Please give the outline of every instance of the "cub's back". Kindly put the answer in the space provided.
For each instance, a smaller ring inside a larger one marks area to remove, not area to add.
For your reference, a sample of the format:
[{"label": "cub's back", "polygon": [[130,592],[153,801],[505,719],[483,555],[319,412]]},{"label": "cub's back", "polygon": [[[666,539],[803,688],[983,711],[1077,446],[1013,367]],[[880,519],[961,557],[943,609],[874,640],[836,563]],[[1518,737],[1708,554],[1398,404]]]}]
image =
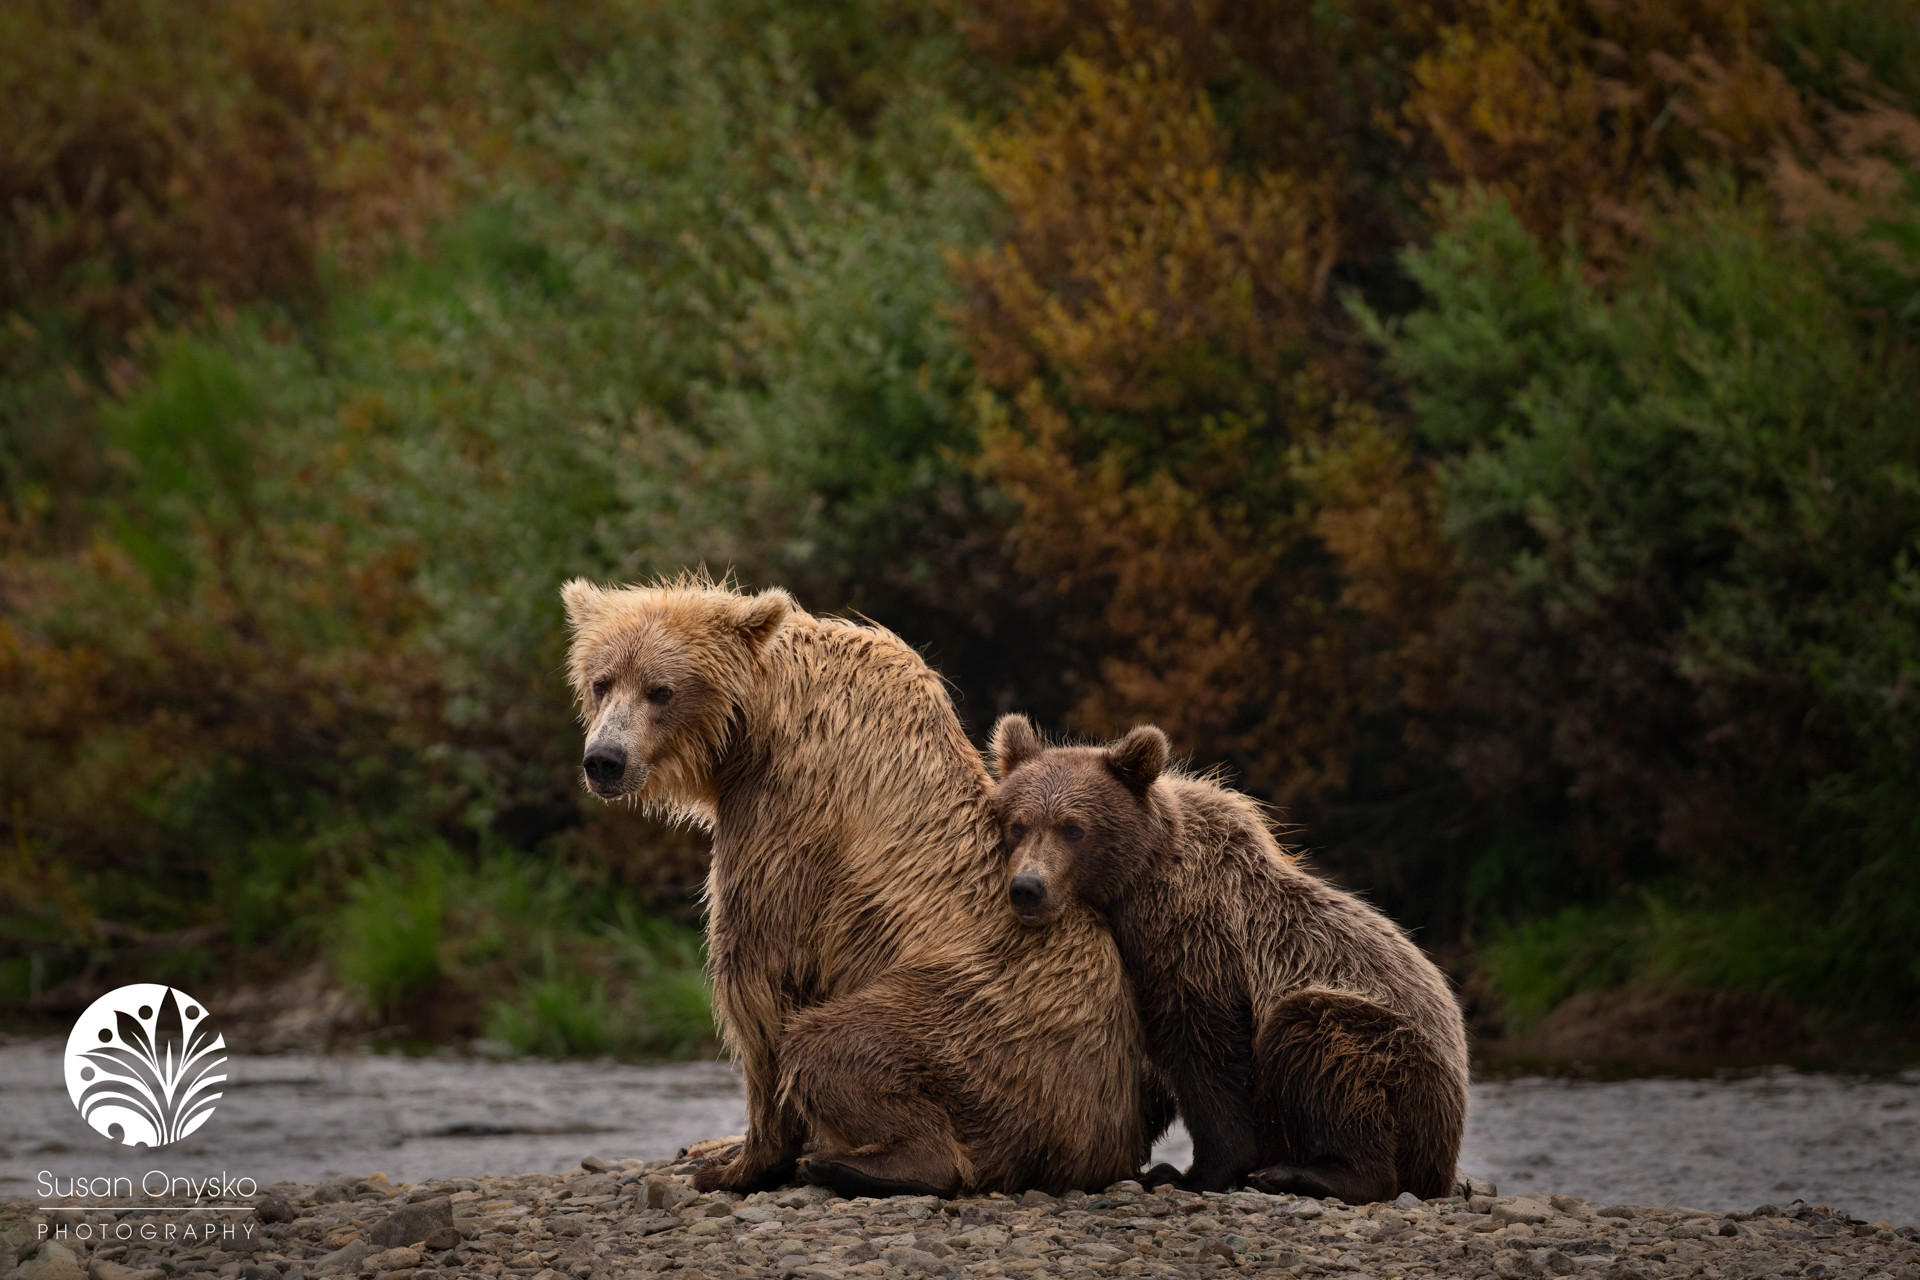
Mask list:
[{"label": "cub's back", "polygon": [[1202,780],[1166,777],[1160,784],[1178,815],[1174,849],[1166,861],[1168,907],[1189,914],[1188,928],[1221,930],[1241,955],[1246,983],[1256,1011],[1305,988],[1340,990],[1365,997],[1405,1016],[1465,1059],[1466,1048],[1459,1010],[1443,976],[1395,923],[1362,899],[1311,874],[1281,848],[1258,805],[1244,795]]}]

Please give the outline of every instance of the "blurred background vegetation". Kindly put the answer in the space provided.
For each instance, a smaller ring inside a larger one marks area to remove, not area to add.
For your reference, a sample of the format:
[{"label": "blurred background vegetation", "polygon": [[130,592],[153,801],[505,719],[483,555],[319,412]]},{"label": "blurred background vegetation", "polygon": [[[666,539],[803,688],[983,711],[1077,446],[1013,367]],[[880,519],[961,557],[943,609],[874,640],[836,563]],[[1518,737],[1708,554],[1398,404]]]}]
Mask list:
[{"label": "blurred background vegetation", "polygon": [[1087,737],[1149,719],[1283,813],[1314,863],[1377,899],[1457,972],[1486,1030],[1522,1033],[1583,992],[1732,992],[1816,1030],[1894,1037],[1920,1007],[1920,15],[1915,0],[1330,0],[581,0],[18,0],[0,16],[0,1008],[62,1014],[125,973],[212,986],[323,967],[377,1025],[543,1053],[687,1054],[710,1047],[697,929],[701,842],[581,793],[556,585],[571,574],[626,581],[700,562],[893,627],[950,677],[974,733],[1011,708]]}]

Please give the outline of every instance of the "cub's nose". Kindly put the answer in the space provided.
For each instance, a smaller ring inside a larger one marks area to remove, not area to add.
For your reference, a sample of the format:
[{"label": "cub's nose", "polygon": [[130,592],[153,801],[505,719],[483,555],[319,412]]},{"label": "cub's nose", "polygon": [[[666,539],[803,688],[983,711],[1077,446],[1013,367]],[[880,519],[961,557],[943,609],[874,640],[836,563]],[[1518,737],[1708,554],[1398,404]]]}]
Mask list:
[{"label": "cub's nose", "polygon": [[1046,889],[1044,882],[1039,876],[1029,873],[1015,875],[1011,882],[1009,890],[1009,899],[1016,912],[1024,916],[1038,911],[1045,899]]},{"label": "cub's nose", "polygon": [[615,743],[593,745],[585,754],[583,765],[588,778],[594,784],[605,787],[618,783],[624,775],[627,765],[627,753],[623,747]]}]

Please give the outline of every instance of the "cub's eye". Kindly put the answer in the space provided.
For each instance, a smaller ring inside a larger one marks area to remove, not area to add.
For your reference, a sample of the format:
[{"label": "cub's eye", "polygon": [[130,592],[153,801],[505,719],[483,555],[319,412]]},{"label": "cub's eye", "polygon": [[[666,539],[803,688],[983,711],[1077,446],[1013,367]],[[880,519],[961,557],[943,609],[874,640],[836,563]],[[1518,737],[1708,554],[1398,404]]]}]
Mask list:
[{"label": "cub's eye", "polygon": [[660,686],[651,690],[647,695],[649,700],[659,705],[666,705],[673,697],[673,690],[666,686]]},{"label": "cub's eye", "polygon": [[1070,842],[1077,842],[1084,838],[1085,832],[1079,825],[1068,825],[1062,832],[1065,839]]},{"label": "cub's eye", "polygon": [[610,689],[611,683],[607,678],[594,681],[591,687],[593,697],[597,700],[604,700]]},{"label": "cub's eye", "polygon": [[1025,826],[1015,823],[1008,828],[1008,842],[1013,845],[1017,845],[1023,841],[1026,833]]}]

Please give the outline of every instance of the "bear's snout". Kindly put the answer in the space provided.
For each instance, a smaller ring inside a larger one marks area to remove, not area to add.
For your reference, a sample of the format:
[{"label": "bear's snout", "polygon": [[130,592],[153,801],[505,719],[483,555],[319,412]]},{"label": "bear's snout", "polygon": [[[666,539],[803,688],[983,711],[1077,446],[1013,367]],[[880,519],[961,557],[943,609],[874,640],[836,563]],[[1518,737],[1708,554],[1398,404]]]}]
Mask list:
[{"label": "bear's snout", "polygon": [[628,757],[625,748],[617,742],[600,742],[590,746],[584,756],[583,767],[590,783],[597,791],[610,790],[618,786],[627,771]]},{"label": "bear's snout", "polygon": [[1027,923],[1036,923],[1047,896],[1046,884],[1040,876],[1029,872],[1016,875],[1011,881],[1009,889],[1009,899],[1016,913]]}]

